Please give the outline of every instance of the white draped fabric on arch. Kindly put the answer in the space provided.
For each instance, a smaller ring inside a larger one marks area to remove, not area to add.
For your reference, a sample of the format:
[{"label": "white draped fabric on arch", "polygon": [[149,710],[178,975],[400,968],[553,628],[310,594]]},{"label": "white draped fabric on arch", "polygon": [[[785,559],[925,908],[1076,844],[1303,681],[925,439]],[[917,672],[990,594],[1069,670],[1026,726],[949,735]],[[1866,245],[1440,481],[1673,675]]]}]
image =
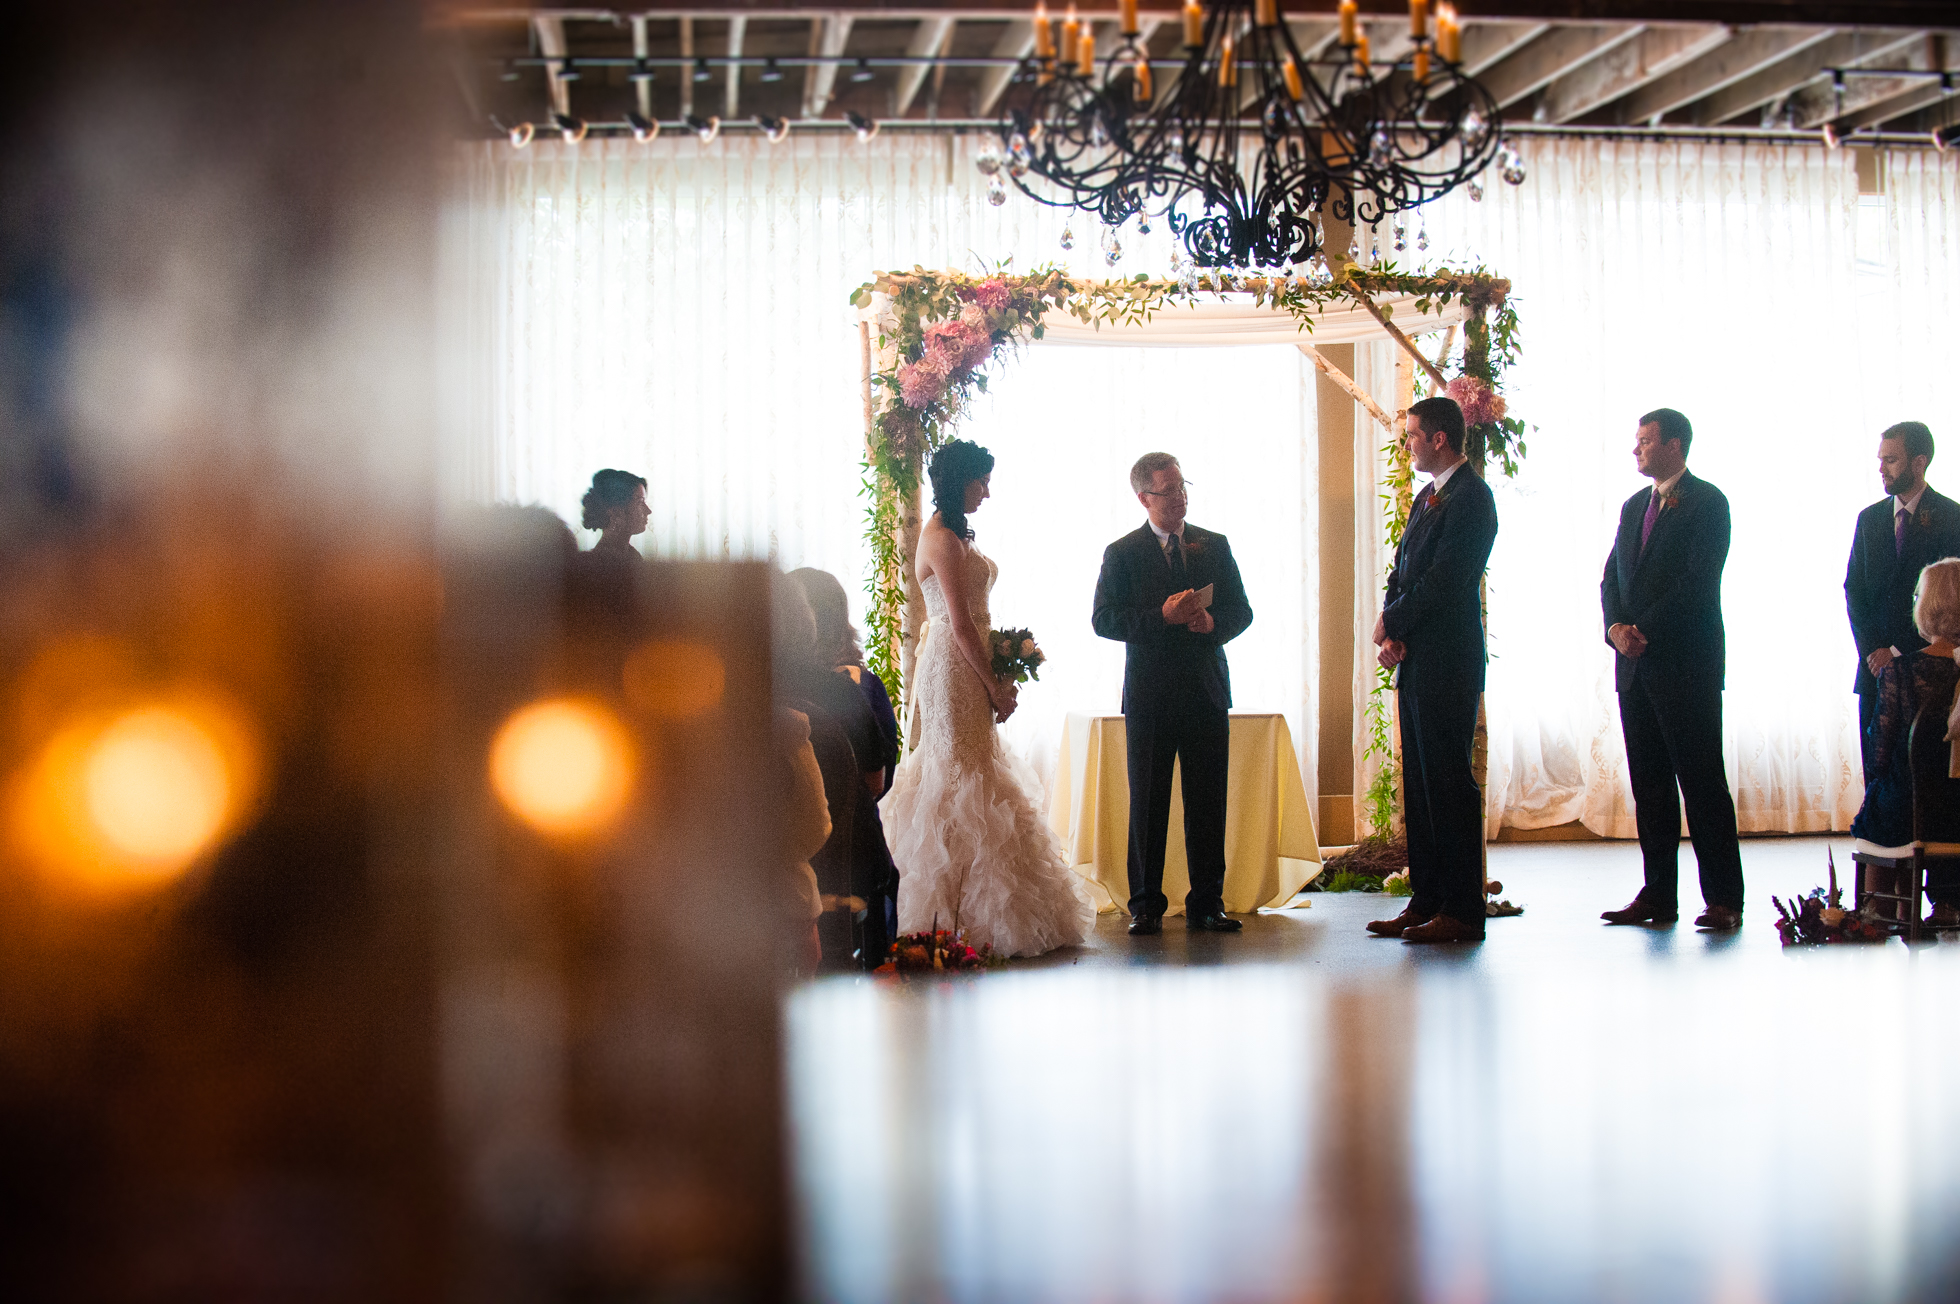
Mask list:
[{"label": "white draped fabric on arch", "polygon": [[[1512,409],[1537,425],[1523,478],[1498,485],[1503,528],[1492,564],[1491,822],[1536,827],[1577,819],[1603,834],[1633,833],[1596,590],[1616,504],[1638,487],[1628,453],[1635,416],[1653,406],[1678,406],[1696,421],[1695,469],[1729,493],[1737,527],[1724,596],[1731,630],[1729,761],[1745,830],[1845,828],[1860,797],[1841,580],[1855,510],[1879,496],[1872,456],[1878,429],[1909,416],[1960,442],[1938,388],[1960,285],[1960,158],[1906,151],[1881,155],[1876,192],[1862,195],[1852,154],[1805,147],[1526,141],[1527,184],[1493,185],[1481,205],[1455,194],[1428,212],[1429,253],[1384,256],[1485,264],[1512,278],[1524,323],[1524,359],[1509,375]],[[763,557],[833,570],[855,592],[864,574],[857,347],[847,295],[877,268],[1061,264],[1086,277],[1168,268],[1166,232],[1122,232],[1127,257],[1110,270],[1093,223],[1019,200],[992,208],[972,162],[979,138],[888,134],[865,145],[846,138],[679,140],[474,147],[459,160],[446,243],[456,402],[443,433],[451,498],[544,503],[576,524],[577,499],[594,468],[621,465],[650,476],[655,517],[642,546],[655,555]],[[996,500],[974,521],[1004,572],[995,611],[1035,628],[1056,655],[1015,737],[1036,758],[1066,709],[1110,709],[1121,651],[1086,633],[1088,596],[1102,544],[1136,522],[1121,472],[1147,446],[1178,451],[1198,486],[1192,519],[1227,530],[1238,553],[1269,568],[1250,584],[1260,619],[1233,650],[1235,686],[1245,708],[1283,711],[1310,754],[1317,668],[1317,439],[1313,371],[1290,344],[1232,348],[1031,347],[1010,364],[965,431],[997,451]],[[1393,345],[1357,345],[1355,379],[1393,409]],[[1374,503],[1380,431],[1357,409],[1357,498]],[[1356,569],[1362,592],[1378,591],[1383,559],[1376,512],[1365,509]]]}]

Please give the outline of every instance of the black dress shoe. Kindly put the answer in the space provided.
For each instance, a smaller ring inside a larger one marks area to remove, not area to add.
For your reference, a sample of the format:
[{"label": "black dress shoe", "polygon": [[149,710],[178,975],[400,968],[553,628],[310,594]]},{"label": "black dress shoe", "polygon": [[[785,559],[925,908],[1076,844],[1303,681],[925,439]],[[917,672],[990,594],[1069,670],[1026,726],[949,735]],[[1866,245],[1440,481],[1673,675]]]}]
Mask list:
[{"label": "black dress shoe", "polygon": [[1237,933],[1243,929],[1242,921],[1232,919],[1222,911],[1199,915],[1186,915],[1186,927],[1188,932]]},{"label": "black dress shoe", "polygon": [[1138,914],[1133,916],[1127,930],[1130,936],[1147,936],[1160,934],[1162,930],[1161,916],[1153,914]]},{"label": "black dress shoe", "polygon": [[1404,935],[1406,929],[1427,923],[1433,916],[1416,913],[1412,905],[1404,908],[1400,914],[1391,919],[1372,921],[1365,925],[1367,931],[1376,936],[1387,938],[1398,938]]},{"label": "black dress shoe", "polygon": [[1739,929],[1742,921],[1741,911],[1730,907],[1711,905],[1694,921],[1697,928],[1713,931],[1724,932]]},{"label": "black dress shoe", "polygon": [[1674,924],[1678,917],[1678,910],[1673,908],[1663,910],[1649,904],[1637,896],[1634,901],[1622,909],[1602,912],[1601,918],[1611,924],[1639,924],[1643,923]]}]

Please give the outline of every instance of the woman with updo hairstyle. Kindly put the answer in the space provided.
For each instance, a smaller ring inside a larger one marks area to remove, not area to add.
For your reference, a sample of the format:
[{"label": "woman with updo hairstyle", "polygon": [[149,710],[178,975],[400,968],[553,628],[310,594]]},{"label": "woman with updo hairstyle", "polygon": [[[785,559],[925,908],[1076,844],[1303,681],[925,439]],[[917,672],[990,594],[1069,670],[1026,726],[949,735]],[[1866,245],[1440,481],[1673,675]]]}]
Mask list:
[{"label": "woman with updo hairstyle", "polygon": [[929,618],[911,678],[913,749],[897,767],[883,815],[893,861],[904,870],[896,908],[901,935],[948,927],[964,932],[969,945],[990,947],[1001,956],[1031,956],[1084,941],[1093,925],[1094,907],[1044,816],[1039,782],[1003,745],[996,725],[1016,710],[1018,685],[993,671],[990,598],[998,567],[975,547],[968,517],[989,499],[993,456],[978,445],[960,439],[938,449],[928,472],[937,509],[921,533],[915,568]]},{"label": "woman with updo hairstyle", "polygon": [[[1914,606],[1915,626],[1928,645],[1894,659],[1877,675],[1878,701],[1871,724],[1873,768],[1866,776],[1866,797],[1850,828],[1853,836],[1886,848],[1902,847],[1919,838],[1931,841],[1960,840],[1960,793],[1920,795],[1921,816],[1944,811],[1952,826],[1932,829],[1914,827],[1911,737],[1916,719],[1950,739],[1960,732],[1960,702],[1955,701],[1960,669],[1955,660],[1956,643],[1960,643],[1960,558],[1949,558],[1924,567],[1919,579]],[[1960,927],[1960,874],[1929,862],[1925,892],[1934,907],[1928,922],[1937,928]],[[1959,788],[1960,765],[1950,765],[1944,778],[1948,789]],[[1960,744],[1952,755],[1960,760]]]},{"label": "woman with updo hairstyle", "polygon": [[610,468],[595,472],[590,486],[581,498],[581,523],[584,529],[601,531],[601,537],[594,548],[615,552],[631,551],[631,539],[645,530],[651,514],[647,501],[647,479],[629,472]]}]

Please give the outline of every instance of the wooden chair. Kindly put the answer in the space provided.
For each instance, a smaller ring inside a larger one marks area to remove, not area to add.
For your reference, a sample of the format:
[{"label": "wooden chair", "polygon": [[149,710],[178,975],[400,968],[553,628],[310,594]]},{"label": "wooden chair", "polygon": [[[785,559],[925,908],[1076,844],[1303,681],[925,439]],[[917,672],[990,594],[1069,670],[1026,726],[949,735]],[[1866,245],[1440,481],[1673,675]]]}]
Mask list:
[{"label": "wooden chair", "polygon": [[1922,906],[1928,867],[1949,867],[1960,874],[1960,780],[1949,776],[1950,745],[1945,738],[1950,698],[1924,701],[1911,726],[1908,743],[1912,781],[1913,842],[1899,847],[1880,847],[1859,839],[1854,848],[1854,903],[1861,908],[1868,900],[1877,902],[1884,917],[1912,943],[1921,939],[1924,928]]}]

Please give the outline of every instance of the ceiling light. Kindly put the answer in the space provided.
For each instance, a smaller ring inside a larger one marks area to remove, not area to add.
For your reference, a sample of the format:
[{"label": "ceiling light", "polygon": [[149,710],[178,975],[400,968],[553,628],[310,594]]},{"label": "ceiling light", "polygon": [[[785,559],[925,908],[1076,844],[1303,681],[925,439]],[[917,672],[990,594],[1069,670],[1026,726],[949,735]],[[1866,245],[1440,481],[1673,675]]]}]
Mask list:
[{"label": "ceiling light", "polygon": [[705,119],[690,114],[685,120],[686,124],[697,136],[702,144],[711,143],[718,136],[721,126],[721,121],[718,115]]},{"label": "ceiling light", "polygon": [[791,124],[786,118],[763,115],[758,115],[757,123],[768,141],[776,144],[786,138],[789,133]]},{"label": "ceiling light", "polygon": [[561,81],[573,81],[581,79],[582,75],[576,66],[575,62],[571,57],[567,56],[562,59],[558,75]]},{"label": "ceiling light", "polygon": [[629,80],[636,83],[648,83],[655,80],[655,74],[645,58],[637,59],[634,68],[629,74]]},{"label": "ceiling light", "polygon": [[877,121],[868,118],[851,109],[844,114],[846,120],[856,133],[860,142],[868,142],[877,135],[880,125]]},{"label": "ceiling light", "polygon": [[759,76],[759,81],[767,83],[772,83],[782,81],[784,75],[779,67],[775,58],[769,58]]},{"label": "ceiling light", "polygon": [[1931,142],[1936,150],[1942,154],[1960,142],[1960,124],[1950,124],[1930,132]]},{"label": "ceiling light", "polygon": [[523,149],[529,145],[534,137],[535,129],[532,123],[527,122],[511,127],[508,132],[509,144],[515,149]]},{"label": "ceiling light", "polygon": [[628,111],[626,118],[635,140],[644,143],[654,139],[660,134],[660,124],[636,111]]},{"label": "ceiling light", "polygon": [[850,76],[850,81],[858,83],[867,82],[874,79],[875,74],[868,64],[868,59],[860,58],[855,69]]},{"label": "ceiling light", "polygon": [[712,74],[707,59],[703,57],[696,60],[693,75],[693,79],[697,82],[706,82],[711,80]]},{"label": "ceiling light", "polygon": [[563,140],[570,145],[584,141],[590,125],[582,119],[563,113],[554,113],[553,117],[554,125],[560,130]]},{"label": "ceiling light", "polygon": [[505,82],[514,82],[520,80],[521,73],[514,59],[505,59],[499,79]]}]

